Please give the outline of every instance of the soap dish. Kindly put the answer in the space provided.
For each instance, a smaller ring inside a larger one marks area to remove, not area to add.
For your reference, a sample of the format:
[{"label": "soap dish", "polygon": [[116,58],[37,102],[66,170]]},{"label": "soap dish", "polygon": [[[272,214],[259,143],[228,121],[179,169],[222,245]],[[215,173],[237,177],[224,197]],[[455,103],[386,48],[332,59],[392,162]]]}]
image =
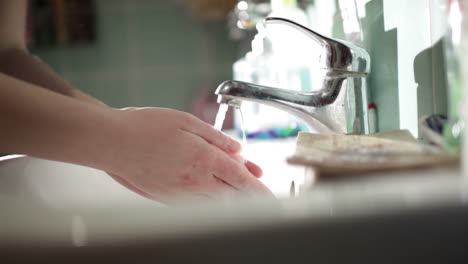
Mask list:
[{"label": "soap dish", "polygon": [[303,132],[299,134],[296,145],[295,153],[287,159],[289,164],[313,167],[320,177],[344,176],[357,174],[361,175],[378,172],[403,170],[441,166],[456,166],[459,162],[459,158],[449,154],[442,149],[431,145],[421,143],[415,139],[407,130],[400,130],[390,132],[380,133],[369,135],[326,135],[307,133]]}]

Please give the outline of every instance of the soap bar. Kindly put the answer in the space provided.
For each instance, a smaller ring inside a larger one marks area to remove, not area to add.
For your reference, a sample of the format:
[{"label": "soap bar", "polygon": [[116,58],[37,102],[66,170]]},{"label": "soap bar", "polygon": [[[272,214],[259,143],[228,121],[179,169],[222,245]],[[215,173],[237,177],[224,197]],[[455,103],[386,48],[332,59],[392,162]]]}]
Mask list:
[{"label": "soap bar", "polygon": [[459,161],[458,157],[449,154],[437,147],[421,143],[414,139],[408,131],[404,130],[395,131],[368,135],[325,135],[309,133],[300,133],[297,140],[295,153],[287,159],[289,164],[300,165],[308,167],[313,167],[318,173],[320,177],[329,176],[360,175],[382,171],[391,171],[424,168],[436,166],[456,166]]}]

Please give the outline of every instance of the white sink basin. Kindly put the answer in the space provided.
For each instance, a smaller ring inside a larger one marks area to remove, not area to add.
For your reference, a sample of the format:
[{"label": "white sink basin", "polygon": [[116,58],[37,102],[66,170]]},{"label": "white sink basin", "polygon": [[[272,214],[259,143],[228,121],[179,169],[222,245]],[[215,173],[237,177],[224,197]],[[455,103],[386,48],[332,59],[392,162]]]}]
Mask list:
[{"label": "white sink basin", "polygon": [[82,208],[97,208],[127,205],[145,205],[158,206],[156,202],[150,201],[125,188],[114,180],[104,172],[90,168],[71,164],[38,159],[24,156],[6,156],[0,162],[0,198],[5,199],[10,199],[30,204],[57,209]]},{"label": "white sink basin", "polygon": [[24,156],[10,156],[0,159],[0,211],[3,215],[0,219],[0,260],[5,248],[10,252],[15,249],[58,248],[90,248],[119,245],[149,238],[161,239],[219,232],[223,230],[241,230],[246,226],[261,226],[269,222],[281,219],[281,212],[278,201],[273,199],[251,198],[247,200],[225,201],[218,203],[209,203],[201,204],[188,201],[186,205],[178,207],[168,207],[140,196],[120,185],[104,172],[90,168],[64,163],[38,159]]},{"label": "white sink basin", "polygon": [[[175,208],[167,207],[141,197],[123,187],[101,171],[74,165],[23,157],[11,157],[0,162],[0,258],[2,263],[151,263],[170,258],[183,262],[238,263],[239,259],[232,256],[241,257],[242,262],[258,262],[254,255],[270,256],[270,263],[288,263],[292,261],[308,261],[314,259],[320,262],[337,263],[358,261],[362,263],[376,263],[375,255],[388,253],[395,263],[404,263],[399,256],[405,256],[407,248],[417,245],[419,251],[430,260],[432,255],[446,253],[452,256],[464,256],[468,237],[464,235],[467,231],[468,212],[465,208],[468,200],[465,189],[459,187],[459,180],[454,176],[441,177],[446,171],[434,171],[434,177],[417,177],[408,172],[408,177],[388,177],[372,181],[361,180],[342,184],[318,186],[296,199],[282,199],[278,200],[255,197],[226,202],[195,204]],[[390,244],[376,242],[366,234],[379,237]],[[273,175],[268,175],[268,168],[265,182],[274,181]],[[425,237],[424,241],[418,238],[422,233]],[[336,250],[341,250],[342,254],[336,254]],[[383,239],[390,234],[390,239]]]},{"label": "white sink basin", "polygon": [[[78,246],[99,244],[127,240],[129,232],[145,236],[148,228],[153,229],[153,235],[159,237],[163,234],[186,234],[196,232],[214,232],[217,226],[223,230],[229,224],[238,226],[263,224],[278,218],[270,216],[281,214],[278,210],[278,201],[257,199],[247,201],[243,200],[206,204],[193,204],[189,200],[184,208],[168,208],[164,205],[140,196],[119,184],[103,171],[81,166],[23,156],[8,156],[0,159],[0,211],[9,213],[8,223],[0,225],[0,244],[13,242],[28,245],[56,243],[73,247]],[[251,142],[245,150],[244,154],[264,168],[263,182],[268,186],[280,197],[288,196],[291,179],[299,179],[303,174],[303,168],[287,166],[285,159],[294,149],[294,139],[271,142]],[[257,202],[263,204],[262,208],[251,208]],[[194,212],[194,207],[204,211],[204,213]],[[224,215],[219,215],[217,210],[222,210]],[[199,220],[194,222],[188,221],[188,218]]]},{"label": "white sink basin", "polygon": [[[7,156],[0,159],[0,196],[4,199],[8,198],[47,207],[60,209],[73,208],[97,208],[117,206],[127,206],[140,205],[157,206],[156,202],[144,198],[120,185],[103,171],[76,165],[39,159],[23,156]],[[267,141],[252,141],[245,147],[243,155],[260,165],[264,171],[264,176],[261,180],[279,197],[288,196],[291,180],[300,181],[304,174],[304,168],[287,165],[286,159],[294,150],[294,139]]]}]

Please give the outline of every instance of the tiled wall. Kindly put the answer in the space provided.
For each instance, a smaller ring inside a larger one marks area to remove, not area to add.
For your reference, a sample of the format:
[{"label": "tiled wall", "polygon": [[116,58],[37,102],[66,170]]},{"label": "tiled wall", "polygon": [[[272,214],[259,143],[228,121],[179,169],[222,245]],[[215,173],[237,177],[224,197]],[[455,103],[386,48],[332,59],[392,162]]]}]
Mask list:
[{"label": "tiled wall", "polygon": [[[33,51],[50,64],[76,86],[115,107],[132,106],[158,106],[189,110],[191,102],[199,89],[204,88],[213,90],[218,83],[231,77],[232,63],[237,59],[237,45],[228,38],[225,24],[198,24],[173,1],[162,1],[142,0],[137,1],[117,0],[98,0],[97,4],[97,44],[89,46]],[[312,28],[326,35],[349,40],[368,49],[372,60],[372,72],[369,77],[370,94],[377,107],[379,131],[407,129],[418,135],[418,120],[421,116],[447,112],[447,85],[443,37],[445,31],[448,0],[312,0],[308,5]]]},{"label": "tiled wall", "polygon": [[75,86],[115,107],[134,106],[158,106],[190,111],[190,106],[199,89],[207,89],[213,91],[220,82],[231,78],[232,64],[237,56],[237,44],[229,40],[225,23],[201,23],[192,17],[175,1],[140,0],[136,1],[120,0],[95,0],[97,13],[97,42],[92,45],[85,45],[76,47],[44,48],[33,50],[33,52],[54,68]]}]

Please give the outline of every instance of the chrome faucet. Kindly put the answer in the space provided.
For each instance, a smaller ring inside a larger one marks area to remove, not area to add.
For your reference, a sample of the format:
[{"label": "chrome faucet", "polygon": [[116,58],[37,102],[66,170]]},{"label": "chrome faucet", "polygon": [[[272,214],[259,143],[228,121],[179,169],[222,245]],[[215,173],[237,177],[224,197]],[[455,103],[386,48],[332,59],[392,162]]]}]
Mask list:
[{"label": "chrome faucet", "polygon": [[345,41],[325,37],[299,24],[287,19],[270,17],[265,19],[265,26],[273,24],[284,24],[305,34],[321,46],[319,66],[324,73],[321,88],[314,91],[297,91],[263,86],[255,84],[232,80],[223,82],[214,93],[218,95],[218,103],[227,104],[238,108],[244,100],[272,106],[283,110],[297,117],[313,130],[319,133],[334,134],[340,133],[351,134],[369,134],[368,109],[368,101],[367,82],[366,78],[370,71],[370,56],[366,50],[351,43]]}]

